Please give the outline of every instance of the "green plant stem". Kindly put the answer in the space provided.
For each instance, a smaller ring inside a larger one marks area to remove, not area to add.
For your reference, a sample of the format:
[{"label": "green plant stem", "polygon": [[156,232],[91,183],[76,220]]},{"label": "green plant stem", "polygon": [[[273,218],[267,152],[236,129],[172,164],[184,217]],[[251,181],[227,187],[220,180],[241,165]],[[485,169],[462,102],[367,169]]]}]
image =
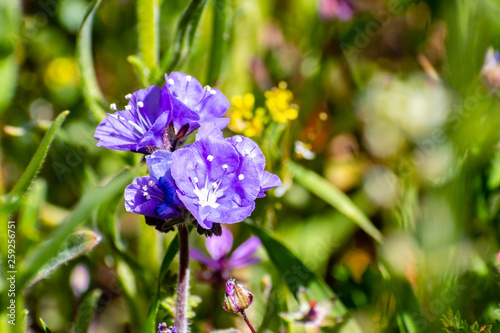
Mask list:
[{"label": "green plant stem", "polygon": [[240,312],[244,319],[247,325],[251,331],[252,333],[256,333],[255,329],[253,327],[248,319],[248,318],[245,313],[244,310],[240,310],[242,311]]},{"label": "green plant stem", "polygon": [[151,71],[155,71],[158,66],[159,51],[158,36],[159,10],[159,0],[139,0],[137,3],[137,10],[139,34],[139,50],[141,58],[144,64],[149,71],[146,76],[148,80],[151,76]]},{"label": "green plant stem", "polygon": [[189,278],[190,274],[189,267],[189,232],[187,226],[182,224],[178,226],[179,242],[179,272],[177,290],[176,318],[175,322],[178,333],[188,333],[187,311],[188,309],[189,285]]}]

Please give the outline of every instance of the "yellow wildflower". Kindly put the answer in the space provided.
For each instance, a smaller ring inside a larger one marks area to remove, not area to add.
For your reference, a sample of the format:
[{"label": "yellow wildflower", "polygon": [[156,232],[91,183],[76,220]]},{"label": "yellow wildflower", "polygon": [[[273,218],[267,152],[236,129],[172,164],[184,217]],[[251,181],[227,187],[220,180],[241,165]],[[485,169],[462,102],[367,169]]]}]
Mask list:
[{"label": "yellow wildflower", "polygon": [[276,121],[281,123],[285,123],[289,120],[297,119],[298,114],[298,107],[292,103],[293,99],[293,95],[291,91],[287,89],[287,84],[283,81],[279,83],[278,87],[275,87],[270,90],[265,92],[266,101],[266,105],[270,112],[272,118]]},{"label": "yellow wildflower", "polygon": [[243,96],[234,96],[232,100],[233,107],[231,109],[229,128],[236,133],[241,133],[246,136],[250,137],[260,135],[263,130],[265,122],[266,124],[265,110],[261,108],[258,108],[255,113],[253,112],[254,108],[255,99],[253,95],[248,93]]}]

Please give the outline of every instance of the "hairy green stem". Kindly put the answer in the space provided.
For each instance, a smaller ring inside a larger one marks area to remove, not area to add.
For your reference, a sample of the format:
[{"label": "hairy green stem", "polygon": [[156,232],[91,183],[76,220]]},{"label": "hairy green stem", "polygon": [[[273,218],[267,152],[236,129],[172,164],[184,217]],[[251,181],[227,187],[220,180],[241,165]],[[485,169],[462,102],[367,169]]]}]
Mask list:
[{"label": "hairy green stem", "polygon": [[139,44],[139,51],[141,58],[149,73],[140,73],[149,79],[151,76],[151,71],[155,71],[158,67],[159,51],[158,31],[159,15],[159,0],[138,0],[137,4],[137,8]]},{"label": "hairy green stem", "polygon": [[188,333],[188,327],[187,312],[188,308],[189,286],[189,278],[190,274],[189,267],[189,245],[188,240],[189,232],[187,226],[183,225],[178,225],[179,243],[179,272],[177,290],[177,299],[175,323],[178,333]]}]

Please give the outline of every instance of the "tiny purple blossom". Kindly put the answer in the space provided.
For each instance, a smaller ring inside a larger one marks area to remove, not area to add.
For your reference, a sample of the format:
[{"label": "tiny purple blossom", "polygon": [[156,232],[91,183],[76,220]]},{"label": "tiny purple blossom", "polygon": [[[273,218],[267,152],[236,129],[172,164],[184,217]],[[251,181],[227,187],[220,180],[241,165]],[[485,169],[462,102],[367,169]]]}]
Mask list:
[{"label": "tiny purple blossom", "polygon": [[177,333],[177,329],[176,326],[173,326],[167,327],[167,324],[165,323],[160,323],[158,327],[158,333]]},{"label": "tiny purple blossom", "polygon": [[485,82],[490,88],[494,89],[498,89],[500,86],[500,61],[499,52],[490,47],[487,51],[481,73],[483,78]]},{"label": "tiny purple blossom", "polygon": [[232,270],[260,262],[260,258],[255,257],[255,253],[261,245],[260,240],[254,236],[250,238],[235,249],[230,256],[233,243],[233,237],[230,231],[223,227],[221,236],[217,237],[206,238],[205,244],[211,259],[196,249],[190,249],[190,257],[194,260],[199,262],[206,266],[210,272],[210,276],[201,275],[202,277],[211,282],[223,284],[230,276]]},{"label": "tiny purple blossom", "polygon": [[[227,100],[219,90],[208,87],[203,88],[196,79],[184,73],[172,72],[170,76],[166,75],[166,84],[161,88],[155,86],[140,90],[128,96],[129,102],[124,111],[118,111],[107,116],[98,126],[94,136],[98,141],[97,146],[112,149],[138,152],[147,154],[159,149],[169,149],[174,150],[185,138],[191,132],[199,127],[201,123],[222,116],[230,106]],[[111,108],[117,110],[116,105],[112,104]]]},{"label": "tiny purple blossom", "polygon": [[331,20],[336,18],[342,21],[348,21],[352,19],[354,13],[355,5],[353,0],[319,0],[319,8],[318,6],[319,16],[324,20]]},{"label": "tiny purple blossom", "polygon": [[146,156],[146,160],[150,176],[140,177],[136,178],[131,185],[127,186],[125,190],[125,205],[127,211],[147,216],[163,219],[180,218],[185,210],[184,206],[177,196],[175,183],[171,175],[172,153],[164,150],[157,150],[151,155]]},{"label": "tiny purple blossom", "polygon": [[240,136],[224,139],[219,128],[225,124],[218,120],[203,123],[194,143],[173,153],[172,175],[178,188],[177,193],[179,198],[195,218],[200,226],[206,229],[211,229],[214,223],[235,223],[240,222],[251,214],[255,207],[255,198],[264,196],[264,191],[282,184],[279,178],[265,171],[265,159],[259,148],[252,140]]}]

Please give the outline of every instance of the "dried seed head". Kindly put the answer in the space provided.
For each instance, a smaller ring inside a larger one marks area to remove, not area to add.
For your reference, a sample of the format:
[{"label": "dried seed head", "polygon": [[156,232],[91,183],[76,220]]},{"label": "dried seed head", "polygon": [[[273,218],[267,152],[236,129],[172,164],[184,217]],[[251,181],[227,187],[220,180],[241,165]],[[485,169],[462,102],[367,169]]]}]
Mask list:
[{"label": "dried seed head", "polygon": [[241,285],[236,283],[235,279],[229,279],[226,284],[226,293],[223,301],[222,306],[225,311],[234,313],[238,313],[247,308],[252,304],[253,300],[253,294]]}]

